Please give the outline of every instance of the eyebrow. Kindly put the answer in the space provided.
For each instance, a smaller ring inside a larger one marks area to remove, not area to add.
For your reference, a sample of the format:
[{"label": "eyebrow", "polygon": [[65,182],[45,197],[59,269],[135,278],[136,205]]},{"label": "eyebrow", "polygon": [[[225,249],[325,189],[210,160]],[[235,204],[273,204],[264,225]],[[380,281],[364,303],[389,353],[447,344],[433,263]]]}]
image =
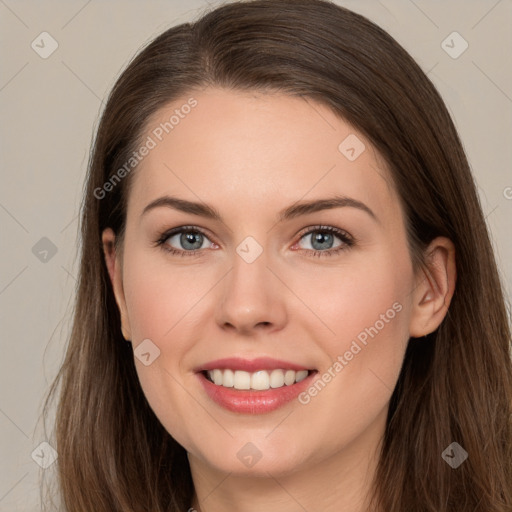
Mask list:
[{"label": "eyebrow", "polygon": [[[374,212],[365,204],[358,200],[349,197],[337,195],[331,198],[319,199],[294,203],[280,212],[278,218],[280,222],[320,211],[343,207],[349,207],[356,208],[366,213],[376,221],[378,220]],[[147,205],[142,212],[141,216],[154,209],[160,207],[166,207],[187,213],[207,218],[221,222],[224,222],[219,212],[213,207],[205,203],[191,201],[167,195],[156,199]]]}]

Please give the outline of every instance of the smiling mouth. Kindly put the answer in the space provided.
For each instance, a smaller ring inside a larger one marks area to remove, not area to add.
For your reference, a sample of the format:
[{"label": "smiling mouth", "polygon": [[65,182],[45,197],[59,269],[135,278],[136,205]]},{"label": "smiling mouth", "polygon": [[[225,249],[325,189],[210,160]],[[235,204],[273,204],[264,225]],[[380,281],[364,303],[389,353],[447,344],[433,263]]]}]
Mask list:
[{"label": "smiling mouth", "polygon": [[260,370],[255,372],[249,372],[240,370],[222,369],[214,369],[212,370],[206,370],[201,372],[207,380],[220,387],[242,390],[265,391],[272,389],[277,389],[299,383],[317,370],[301,370],[297,371],[289,369]]}]

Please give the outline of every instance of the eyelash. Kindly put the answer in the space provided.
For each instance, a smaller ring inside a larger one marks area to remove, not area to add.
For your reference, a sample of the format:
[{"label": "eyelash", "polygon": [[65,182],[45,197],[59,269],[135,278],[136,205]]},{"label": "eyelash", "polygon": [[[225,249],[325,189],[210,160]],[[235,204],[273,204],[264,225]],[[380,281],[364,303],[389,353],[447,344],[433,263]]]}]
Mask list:
[{"label": "eyelash", "polygon": [[[336,255],[354,246],[356,241],[353,237],[343,230],[330,226],[323,226],[319,225],[311,227],[308,231],[300,234],[299,241],[304,237],[312,233],[318,232],[323,233],[327,232],[335,235],[344,243],[338,247],[325,251],[306,249],[299,249],[305,251],[309,257],[320,257]],[[194,226],[183,226],[166,231],[162,234],[155,243],[155,246],[158,246],[168,253],[179,256],[196,256],[203,250],[199,249],[188,251],[175,249],[167,245],[166,241],[174,235],[182,233],[199,233],[209,239],[206,233]]]}]

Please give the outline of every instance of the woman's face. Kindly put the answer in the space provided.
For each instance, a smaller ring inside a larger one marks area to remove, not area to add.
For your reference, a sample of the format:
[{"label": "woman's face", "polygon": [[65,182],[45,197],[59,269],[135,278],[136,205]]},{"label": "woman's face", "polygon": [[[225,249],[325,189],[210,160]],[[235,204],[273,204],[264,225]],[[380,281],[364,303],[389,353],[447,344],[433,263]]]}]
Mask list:
[{"label": "woman's face", "polygon": [[[404,220],[389,174],[367,139],[327,108],[315,102],[283,95],[207,89],[172,103],[152,119],[143,140],[148,150],[131,178],[122,261],[118,258],[115,269],[116,297],[122,312],[124,333],[132,340],[139,379],[149,404],[167,431],[189,452],[189,456],[211,468],[227,472],[276,475],[327,461],[340,452],[359,458],[362,447],[373,447],[383,434],[389,399],[398,377],[413,322],[415,278],[406,239]],[[342,198],[335,207],[322,207],[322,201]]]}]

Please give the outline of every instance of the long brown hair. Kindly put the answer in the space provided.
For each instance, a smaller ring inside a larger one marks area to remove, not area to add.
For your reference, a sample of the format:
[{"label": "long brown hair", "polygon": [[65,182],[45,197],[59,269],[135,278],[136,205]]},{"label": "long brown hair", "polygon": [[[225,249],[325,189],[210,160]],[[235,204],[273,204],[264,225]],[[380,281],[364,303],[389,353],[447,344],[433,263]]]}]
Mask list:
[{"label": "long brown hair", "polygon": [[[502,289],[484,218],[465,153],[445,104],[425,73],[390,35],[361,15],[324,0],[260,0],[225,4],[195,21],[168,29],[149,44],[132,60],[113,87],[100,121],[90,159],[81,215],[81,260],[73,325],[63,365],[50,389],[44,409],[60,387],[55,429],[60,496],[67,512],[187,511],[194,488],[185,451],[165,430],[149,406],[138,381],[131,346],[122,339],[119,316],[104,259],[100,233],[109,226],[122,237],[130,175],[98,199],[98,190],[116,174],[139,146],[150,116],[169,102],[207,85],[240,90],[277,91],[322,102],[368,138],[389,167],[405,213],[411,254],[416,265],[424,265],[423,250],[436,235],[449,237],[456,247],[457,285],[449,310],[439,329],[423,340],[410,339],[399,379],[391,399],[385,434],[375,480],[372,510],[386,512],[510,512],[512,508],[512,394],[511,333]],[[440,455],[454,441],[468,452],[468,459],[455,470]]]}]

